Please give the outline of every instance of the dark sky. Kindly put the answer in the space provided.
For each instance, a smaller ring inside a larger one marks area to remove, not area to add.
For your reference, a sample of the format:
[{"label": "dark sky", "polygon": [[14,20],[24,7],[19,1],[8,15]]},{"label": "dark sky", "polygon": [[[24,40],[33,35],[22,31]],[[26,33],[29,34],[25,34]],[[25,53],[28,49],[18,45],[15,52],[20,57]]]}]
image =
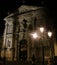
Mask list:
[{"label": "dark sky", "polygon": [[45,0],[0,0],[0,35],[4,34],[3,33],[4,27],[4,23],[6,22],[3,21],[4,17],[6,17],[8,14],[9,11],[10,13],[16,9],[23,4],[31,5],[42,6],[47,7],[51,16],[54,20],[54,22],[52,22],[55,29],[57,32],[56,27],[57,29],[57,5],[56,0],[51,0],[53,1],[47,0],[43,1]]}]

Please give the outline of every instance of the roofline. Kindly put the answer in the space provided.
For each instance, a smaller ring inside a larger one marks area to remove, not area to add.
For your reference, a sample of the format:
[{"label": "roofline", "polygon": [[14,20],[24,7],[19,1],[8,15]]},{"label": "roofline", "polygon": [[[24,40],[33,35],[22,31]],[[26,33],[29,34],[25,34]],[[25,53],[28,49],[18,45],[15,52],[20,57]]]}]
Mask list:
[{"label": "roofline", "polygon": [[36,11],[40,9],[45,8],[46,10],[46,7],[38,6],[40,7],[36,6],[37,8],[38,9],[28,11],[26,12],[22,12],[17,14],[13,13],[12,13],[3,19],[6,21],[7,18],[14,17],[15,16],[24,14],[32,11]]}]

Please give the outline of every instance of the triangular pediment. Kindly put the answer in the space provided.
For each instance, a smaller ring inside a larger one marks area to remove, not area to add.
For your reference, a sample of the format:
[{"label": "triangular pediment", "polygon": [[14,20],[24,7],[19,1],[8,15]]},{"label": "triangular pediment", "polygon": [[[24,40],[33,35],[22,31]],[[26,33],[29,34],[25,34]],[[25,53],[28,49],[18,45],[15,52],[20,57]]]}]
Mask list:
[{"label": "triangular pediment", "polygon": [[29,11],[38,9],[39,7],[26,5],[23,5],[18,8],[20,14],[21,13]]},{"label": "triangular pediment", "polygon": [[[32,11],[37,10],[41,8],[42,8],[44,7],[32,6],[26,5],[22,5],[14,12],[13,12],[3,19],[6,20],[8,18],[16,16],[14,15],[19,15],[24,13],[25,11],[25,13],[29,11]],[[18,11],[18,12],[17,13],[17,11]]]}]

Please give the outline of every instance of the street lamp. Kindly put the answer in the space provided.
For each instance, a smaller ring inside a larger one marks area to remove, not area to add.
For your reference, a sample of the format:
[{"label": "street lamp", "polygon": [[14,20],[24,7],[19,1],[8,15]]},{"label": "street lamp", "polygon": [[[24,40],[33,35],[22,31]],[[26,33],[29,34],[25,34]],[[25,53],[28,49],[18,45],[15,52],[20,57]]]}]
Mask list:
[{"label": "street lamp", "polygon": [[[44,27],[40,27],[39,30],[39,32],[42,32],[39,34],[36,32],[35,32],[31,34],[33,39],[41,38],[39,39],[41,39],[42,51],[42,64],[44,65],[44,43],[43,45],[44,41],[44,37],[45,39],[44,32]],[[51,38],[52,34],[53,33],[49,31],[46,35],[48,35],[49,38]],[[50,47],[50,53],[52,51]],[[41,35],[41,36],[40,37],[40,35]],[[34,47],[34,44],[33,45]]]},{"label": "street lamp", "polygon": [[42,39],[41,37],[42,43],[41,41],[42,47],[42,56],[43,60],[42,61],[43,65],[44,65],[44,51],[43,40],[44,37],[43,36],[44,28],[42,27],[40,27],[40,31],[42,34]]},{"label": "street lamp", "polygon": [[52,34],[53,33],[49,31],[48,34],[49,38],[51,38]]},{"label": "street lamp", "polygon": [[34,39],[35,39],[39,36],[38,35],[35,31],[35,33],[31,34]]},{"label": "street lamp", "polygon": [[[52,54],[53,54],[52,51],[50,39],[49,38],[50,46],[50,55],[53,59]],[[52,34],[53,33],[49,31],[48,33],[48,37],[51,38]]]},{"label": "street lamp", "polygon": [[38,36],[37,32],[33,32],[32,34],[31,32],[32,39],[34,39],[34,41],[32,45],[33,49],[34,48],[33,53],[34,55],[35,51],[35,45],[34,47],[35,44],[35,38],[36,40]]},{"label": "street lamp", "polygon": [[40,29],[41,34],[42,33],[44,32],[44,28],[42,26]]},{"label": "street lamp", "polygon": [[[33,65],[35,62],[35,55],[34,57],[35,50],[35,45],[34,47],[35,43],[35,42],[34,40],[32,48],[33,46],[34,49],[32,55],[33,53],[32,58]],[[31,34],[33,39],[36,39],[38,36],[39,35],[35,32]]]},{"label": "street lamp", "polygon": [[[44,32],[44,28],[42,27],[40,27],[40,31],[42,34],[42,39],[41,37],[42,41],[42,51],[43,61],[43,65],[44,65],[44,48],[43,44],[44,40],[43,42],[44,37],[43,32]],[[52,32],[50,30],[48,33],[48,37],[51,38],[52,34]],[[51,44],[50,47],[50,56],[52,53]]]}]

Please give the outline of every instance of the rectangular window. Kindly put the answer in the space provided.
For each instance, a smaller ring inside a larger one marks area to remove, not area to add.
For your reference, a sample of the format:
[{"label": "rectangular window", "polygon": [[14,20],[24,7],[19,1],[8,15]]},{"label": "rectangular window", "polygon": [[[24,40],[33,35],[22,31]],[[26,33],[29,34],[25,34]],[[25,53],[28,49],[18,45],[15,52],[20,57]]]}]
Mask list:
[{"label": "rectangular window", "polygon": [[9,34],[13,33],[13,25],[7,25],[7,34]]}]

